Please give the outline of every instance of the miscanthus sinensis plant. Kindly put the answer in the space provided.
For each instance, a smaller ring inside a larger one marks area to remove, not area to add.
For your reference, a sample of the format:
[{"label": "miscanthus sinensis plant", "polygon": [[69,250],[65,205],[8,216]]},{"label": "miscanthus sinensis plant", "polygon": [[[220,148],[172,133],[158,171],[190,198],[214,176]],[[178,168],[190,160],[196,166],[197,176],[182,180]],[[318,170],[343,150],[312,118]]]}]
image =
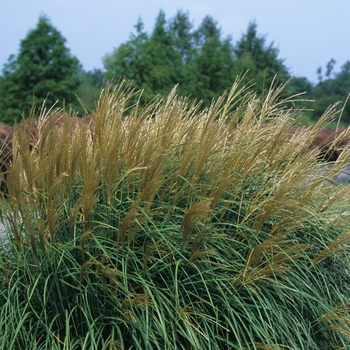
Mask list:
[{"label": "miscanthus sinensis plant", "polygon": [[[283,88],[271,89],[264,98],[245,92],[237,81],[229,93],[221,97],[205,110],[172,92],[166,99],[143,106],[127,103],[134,94],[127,83],[106,87],[98,102],[94,118],[78,123],[64,113],[59,127],[54,111],[39,111],[35,136],[18,126],[13,142],[13,161],[7,176],[8,193],[3,200],[2,218],[8,241],[1,246],[0,327],[0,349],[307,349],[345,349],[350,346],[349,285],[349,241],[348,186],[332,186],[332,180],[347,163],[349,152],[346,147],[337,162],[326,166],[318,161],[319,150],[310,148],[315,133],[335,115],[331,107],[316,126],[306,129],[293,127],[300,111],[289,107],[292,100],[282,100]],[[348,136],[346,130],[337,140]]]}]

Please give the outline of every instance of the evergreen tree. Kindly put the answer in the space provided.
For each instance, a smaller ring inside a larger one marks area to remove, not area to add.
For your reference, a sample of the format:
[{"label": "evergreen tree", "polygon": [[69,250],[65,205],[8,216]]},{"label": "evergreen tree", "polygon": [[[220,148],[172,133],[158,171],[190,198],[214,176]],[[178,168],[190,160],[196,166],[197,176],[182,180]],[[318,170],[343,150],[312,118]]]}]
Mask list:
[{"label": "evergreen tree", "polygon": [[334,59],[332,59],[327,63],[326,68],[326,72],[324,76],[323,75],[322,70],[322,66],[317,69],[318,78],[319,82],[315,87],[313,92],[313,96],[316,98],[321,98],[325,96],[330,96],[339,94],[336,92],[337,88],[337,82],[335,77],[335,73],[333,78],[330,76],[334,75],[332,74],[334,65],[336,63]]},{"label": "evergreen tree", "polygon": [[173,35],[167,27],[165,15],[163,11],[161,11],[156,20],[155,27],[149,41],[149,45],[146,46],[146,54],[148,57],[149,66],[148,85],[154,93],[162,96],[166,96],[176,84],[181,82],[182,63],[180,54],[175,50],[174,39]]},{"label": "evergreen tree", "polygon": [[185,13],[180,10],[177,13],[174,18],[170,20],[169,29],[170,32],[173,37],[173,44],[175,49],[179,54],[183,63],[187,64],[192,62],[195,54],[195,36],[193,32],[193,25],[190,20],[187,12]]},{"label": "evergreen tree", "polygon": [[104,81],[104,72],[100,69],[94,69],[91,71],[82,71],[79,75],[79,79],[80,83],[77,92],[78,99],[72,104],[74,109],[79,115],[83,115],[87,112],[90,113],[90,111],[95,109],[96,105],[96,102],[99,98]]},{"label": "evergreen tree", "polygon": [[346,63],[342,65],[340,72],[335,75],[335,79],[336,83],[335,90],[336,94],[338,94],[342,96],[347,96],[350,92],[350,61],[347,61]]},{"label": "evergreen tree", "polygon": [[154,29],[150,37],[143,29],[143,24],[140,19],[136,26],[137,34],[131,36],[129,41],[121,45],[111,54],[104,56],[104,66],[106,70],[106,78],[114,81],[124,77],[131,80],[136,89],[142,89],[143,93],[142,97],[143,101],[147,101],[153,98],[157,95],[166,96],[177,83],[180,83],[182,73],[181,72],[183,64],[180,55],[175,49],[173,37],[166,24],[165,12],[161,11],[157,17]]},{"label": "evergreen tree", "polygon": [[[340,73],[332,72],[336,62],[333,58],[327,63],[325,76],[322,75],[322,66],[317,71],[319,79],[319,83],[313,88],[313,97],[315,101],[313,104],[314,111],[313,112],[313,119],[316,120],[320,117],[329,106],[338,102],[345,103],[350,92],[350,61],[347,61],[341,68]],[[343,123],[350,123],[350,105],[348,102],[342,113],[342,119]],[[343,108],[343,105],[339,106]]]},{"label": "evergreen tree", "polygon": [[310,98],[313,91],[313,86],[311,82],[305,77],[293,77],[287,88],[290,93],[294,95],[294,94],[298,94],[303,93],[306,95],[303,97],[311,99]]},{"label": "evergreen tree", "polygon": [[196,84],[194,88],[194,96],[203,101],[204,106],[208,106],[213,98],[217,98],[224,91],[230,89],[234,81],[237,72],[235,68],[235,62],[233,52],[233,48],[230,36],[223,40],[221,38],[221,31],[213,17],[207,16],[203,20],[195,34],[197,51],[194,61],[195,65],[196,80]]},{"label": "evergreen tree", "polygon": [[[193,29],[188,13],[178,11],[175,17],[167,22],[164,14],[161,10],[157,18],[153,32],[149,35],[143,30],[143,23],[139,20],[136,26],[136,34],[131,36],[128,42],[121,45],[110,54],[106,55],[104,59],[105,75],[107,79],[116,81],[122,77],[132,80],[135,88],[144,90],[143,97],[144,101],[148,100],[157,95],[166,96],[175,84],[179,84],[177,92],[182,95],[189,95],[202,101],[204,106],[208,106],[214,98],[218,97],[223,91],[230,89],[237,75],[249,69],[245,82],[253,80],[257,83],[254,89],[260,93],[270,86],[276,75],[279,82],[284,82],[290,77],[287,69],[278,57],[278,50],[271,44],[266,46],[266,38],[257,34],[257,27],[255,23],[251,23],[248,27],[247,33],[233,46],[231,37],[222,38],[222,33],[216,21],[210,16],[205,17],[197,30]],[[294,90],[300,85],[310,88],[306,81],[298,79],[294,83]]]},{"label": "evergreen tree", "polygon": [[181,60],[178,64],[176,71],[177,76],[177,80],[179,84],[177,91],[180,95],[186,95],[184,96],[193,95],[196,85],[195,63],[194,62],[197,50],[196,49],[195,34],[193,30],[193,25],[189,18],[189,14],[181,11],[178,11],[174,18],[170,20],[169,27],[169,31],[173,37],[172,39],[175,51],[177,52]]},{"label": "evergreen tree", "polygon": [[235,77],[233,47],[229,36],[222,41],[221,32],[214,20],[208,16],[204,19],[200,27],[195,32],[187,14],[179,10],[175,17],[168,22],[166,21],[165,14],[161,11],[157,17],[154,29],[150,37],[143,30],[143,25],[141,21],[137,24],[137,35],[132,35],[129,41],[121,46],[111,54],[104,57],[104,64],[106,71],[106,78],[115,80],[124,77],[134,80],[134,86],[138,89],[144,89],[143,97],[146,101],[157,95],[166,96],[175,85],[179,84],[177,92],[181,95],[191,95],[199,100],[203,100],[205,106],[209,105],[210,101],[221,94],[225,90],[231,88]]},{"label": "evergreen tree", "polygon": [[136,30],[136,34],[131,34],[130,38],[127,42],[122,44],[110,54],[106,54],[103,59],[103,62],[105,70],[105,79],[115,82],[122,78],[125,78],[129,80],[133,80],[133,85],[138,89],[143,89],[146,96],[152,96],[152,91],[147,85],[148,67],[150,63],[146,54],[146,47],[150,40],[148,35],[144,30],[144,24],[140,18],[135,26]]},{"label": "evergreen tree", "polygon": [[2,76],[0,80],[0,121],[7,123],[12,123],[20,118],[22,112],[27,112],[28,108],[34,103],[36,105],[42,105],[46,99],[47,106],[52,106],[57,100],[69,103],[75,99],[75,94],[79,84],[78,74],[80,69],[80,65],[77,59],[71,55],[69,50],[65,45],[66,41],[58,30],[54,28],[47,17],[41,16],[36,28],[28,33],[27,37],[21,41],[19,53],[17,56],[11,55],[8,62],[4,67],[2,71]]},{"label": "evergreen tree", "polygon": [[280,82],[285,82],[290,76],[287,68],[286,68],[282,59],[278,58],[279,50],[273,46],[273,42],[268,45],[266,43],[266,36],[259,35],[257,29],[257,24],[253,22],[248,25],[247,31],[236,44],[234,50],[236,57],[238,61],[237,66],[240,71],[245,71],[249,70],[246,76],[246,80],[251,80],[255,82],[254,90],[260,93],[264,90],[268,89],[275,78]]}]

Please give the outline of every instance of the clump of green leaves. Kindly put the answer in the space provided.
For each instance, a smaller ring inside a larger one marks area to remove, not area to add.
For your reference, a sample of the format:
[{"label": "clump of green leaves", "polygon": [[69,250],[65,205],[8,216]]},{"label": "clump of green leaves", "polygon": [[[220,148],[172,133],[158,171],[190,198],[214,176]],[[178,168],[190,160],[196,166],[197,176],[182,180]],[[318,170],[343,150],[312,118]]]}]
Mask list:
[{"label": "clump of green leaves", "polygon": [[[281,88],[271,89],[264,99],[241,90],[238,79],[229,93],[221,97],[205,110],[172,92],[165,100],[156,100],[142,108],[138,103],[127,109],[135,94],[126,83],[106,87],[100,98],[94,118],[77,123],[69,115],[64,115],[59,127],[55,116],[41,110],[36,141],[23,128],[17,127],[14,138],[13,162],[8,174],[8,196],[3,202],[3,219],[9,242],[2,246],[0,266],[3,273],[0,291],[0,343],[2,348],[77,349],[327,349],[349,347],[349,264],[347,255],[348,217],[342,205],[348,194],[348,187],[338,188],[328,183],[346,164],[350,151],[345,150],[336,163],[326,166],[317,162],[318,150],[309,147],[319,128],[332,117],[332,108],[314,128],[296,130],[293,126],[298,110],[284,108],[287,102],[280,99]],[[345,131],[339,138],[348,136]]]}]

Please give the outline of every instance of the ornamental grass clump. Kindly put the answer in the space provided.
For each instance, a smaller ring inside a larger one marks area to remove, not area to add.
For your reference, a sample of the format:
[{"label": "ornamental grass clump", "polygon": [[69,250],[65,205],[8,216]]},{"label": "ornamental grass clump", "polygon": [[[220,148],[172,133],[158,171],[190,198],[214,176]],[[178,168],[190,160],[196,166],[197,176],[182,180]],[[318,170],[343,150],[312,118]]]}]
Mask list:
[{"label": "ornamental grass clump", "polygon": [[[317,132],[332,119],[336,111],[329,108],[313,128],[295,128],[295,120],[301,112],[292,107],[292,99],[282,99],[283,87],[272,88],[265,96],[260,97],[245,91],[237,80],[228,94],[224,94],[207,109],[176,95],[175,90],[164,100],[156,100],[146,106],[129,102],[135,93],[127,83],[107,86],[102,93],[93,117],[79,122],[62,111],[39,111],[35,136],[19,126],[14,131],[12,163],[7,175],[7,193],[3,199],[2,219],[8,240],[1,248],[0,325],[0,349],[336,349],[347,349],[350,345],[349,238],[348,186],[336,186],[333,181],[347,163],[350,152],[346,146],[337,161],[330,164],[319,162],[320,149],[310,147]],[[338,141],[349,136],[346,129],[338,137]]]}]

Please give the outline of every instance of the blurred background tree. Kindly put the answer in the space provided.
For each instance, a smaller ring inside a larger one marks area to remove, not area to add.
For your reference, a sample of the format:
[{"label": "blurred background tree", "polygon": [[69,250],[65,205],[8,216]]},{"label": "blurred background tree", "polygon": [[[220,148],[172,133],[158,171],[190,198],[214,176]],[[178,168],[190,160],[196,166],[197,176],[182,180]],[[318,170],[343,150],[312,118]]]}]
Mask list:
[{"label": "blurred background tree", "polygon": [[[34,103],[39,106],[46,100],[47,105],[51,106],[58,100],[60,107],[64,99],[66,104],[72,104],[80,116],[93,110],[104,81],[110,80],[116,83],[121,79],[125,78],[133,81],[134,89],[143,90],[140,102],[145,103],[157,96],[166,97],[173,87],[178,83],[177,93],[203,102],[201,106],[206,107],[225,90],[230,89],[237,75],[246,72],[243,83],[248,83],[252,85],[251,89],[259,94],[267,92],[273,81],[284,84],[291,76],[289,69],[279,55],[279,51],[273,42],[267,43],[267,36],[259,33],[256,21],[249,23],[246,32],[234,43],[231,36],[224,37],[219,25],[211,16],[206,16],[196,29],[188,12],[178,11],[174,17],[168,20],[161,10],[156,18],[153,30],[149,34],[145,31],[143,22],[140,18],[135,26],[135,32],[130,35],[129,39],[105,55],[102,60],[104,68],[84,71],[77,58],[71,55],[69,49],[64,45],[66,41],[45,16],[40,17],[36,28],[28,33],[27,37],[21,42],[18,56],[12,55],[4,66],[0,78],[0,121],[11,124],[21,116]],[[346,62],[338,72],[334,72],[336,60],[332,59],[326,64],[324,75],[321,67],[317,69],[319,80],[315,85],[305,77],[296,77],[287,85],[286,94],[306,93],[302,98],[316,102],[298,102],[298,106],[309,108],[304,113],[309,124],[318,120],[328,106],[339,101],[345,102],[350,91],[350,61]],[[350,123],[350,106],[346,105],[342,114],[343,124]]]},{"label": "blurred background tree", "polygon": [[246,80],[256,80],[257,84],[263,83],[269,86],[273,78],[277,74],[283,82],[289,78],[288,70],[284,65],[282,60],[278,58],[278,50],[271,44],[266,47],[264,36],[258,36],[256,23],[249,25],[247,32],[235,47],[230,36],[223,38],[221,29],[216,21],[210,15],[204,18],[198,29],[194,29],[187,12],[178,11],[175,17],[167,21],[164,13],[161,11],[156,19],[153,31],[149,36],[143,29],[143,24],[141,20],[136,24],[136,34],[132,34],[129,40],[118,47],[104,57],[105,78],[116,81],[123,77],[133,79],[135,88],[144,90],[144,99],[150,99],[158,95],[162,97],[167,95],[175,84],[179,84],[178,91],[179,95],[191,95],[198,100],[203,101],[203,106],[208,106],[213,98],[217,98],[224,90],[230,89],[235,78],[242,71],[249,70]]},{"label": "blurred background tree", "polygon": [[334,66],[336,62],[333,58],[326,65],[325,75],[322,72],[322,66],[317,69],[319,82],[313,87],[311,95],[314,100],[312,106],[314,110],[311,117],[316,121],[322,115],[326,108],[335,103],[340,102],[339,107],[339,115],[341,114],[343,124],[350,124],[350,104],[346,103],[350,89],[350,61],[348,61],[342,65],[339,72],[334,72]]},{"label": "blurred background tree", "polygon": [[69,50],[65,45],[66,40],[57,29],[54,28],[47,17],[41,16],[35,29],[29,31],[27,37],[21,41],[19,52],[17,56],[11,55],[7,63],[2,70],[2,75],[0,81],[0,121],[7,123],[12,123],[20,118],[23,111],[27,112],[29,107],[34,103],[36,105],[41,105],[45,102],[50,108],[57,100],[69,103],[75,99],[75,94],[79,86],[79,72],[81,68],[78,59],[70,54]]},{"label": "blurred background tree", "polygon": [[261,94],[264,90],[268,90],[275,78],[277,82],[283,83],[290,78],[290,73],[284,63],[284,60],[279,58],[279,50],[275,47],[273,42],[268,45],[266,43],[266,36],[258,34],[257,25],[255,22],[251,22],[248,27],[246,32],[236,44],[234,50],[235,56],[237,60],[237,65],[238,71],[248,71],[245,77],[245,81],[250,80],[255,83],[254,90]]},{"label": "blurred background tree", "polygon": [[148,60],[146,47],[149,43],[149,35],[144,30],[144,24],[140,18],[135,26],[136,34],[131,34],[129,40],[121,45],[111,53],[107,54],[103,57],[103,63],[105,70],[104,76],[108,80],[113,81],[117,81],[121,78],[125,78],[133,81],[134,86],[145,91],[144,95],[151,97],[151,90],[147,83],[148,73],[147,68],[150,64]]},{"label": "blurred background tree", "polygon": [[100,96],[101,88],[105,82],[104,73],[101,69],[95,69],[91,71],[85,71],[81,68],[79,75],[79,87],[76,93],[77,97],[72,103],[74,109],[80,116],[92,113],[96,106],[96,102]]},{"label": "blurred background tree", "polygon": [[212,100],[216,98],[220,95],[220,91],[222,92],[230,89],[237,73],[235,69],[235,61],[233,53],[233,46],[231,41],[231,37],[222,38],[221,30],[218,26],[217,22],[210,16],[206,16],[203,20],[199,28],[194,33],[195,40],[196,44],[194,61],[195,81],[193,90],[193,94],[198,100],[202,100],[204,106],[208,106]]}]

